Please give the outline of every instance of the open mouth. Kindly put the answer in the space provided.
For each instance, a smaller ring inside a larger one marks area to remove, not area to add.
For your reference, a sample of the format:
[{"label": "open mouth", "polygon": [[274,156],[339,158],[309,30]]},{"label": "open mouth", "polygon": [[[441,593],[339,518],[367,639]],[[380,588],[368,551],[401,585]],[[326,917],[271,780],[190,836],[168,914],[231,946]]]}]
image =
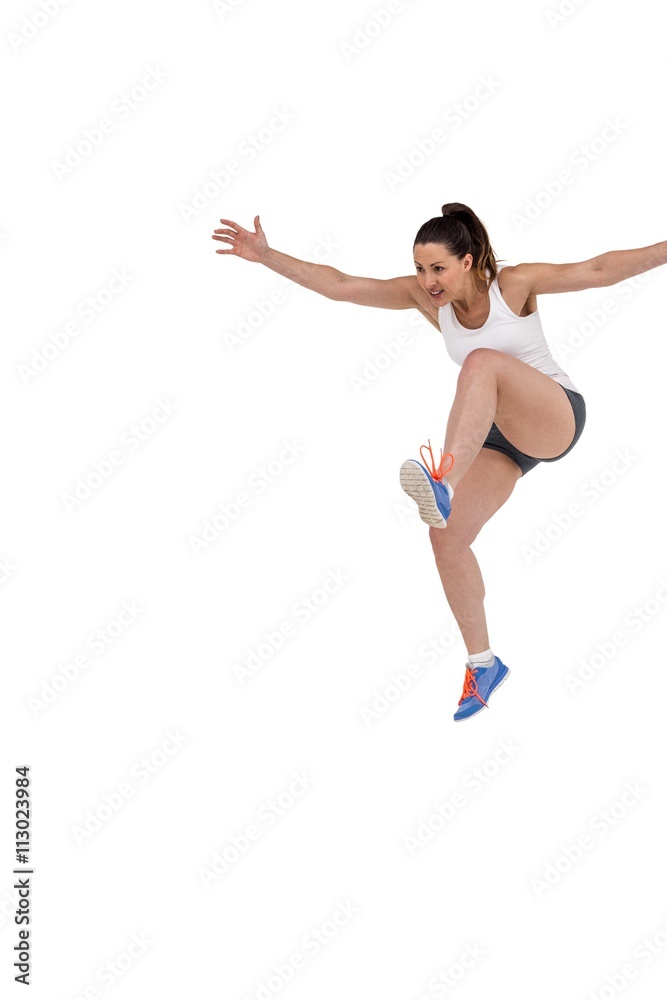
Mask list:
[{"label": "open mouth", "polygon": [[430,296],[435,299],[442,295],[443,291],[444,290],[439,290],[435,292],[429,292]]}]

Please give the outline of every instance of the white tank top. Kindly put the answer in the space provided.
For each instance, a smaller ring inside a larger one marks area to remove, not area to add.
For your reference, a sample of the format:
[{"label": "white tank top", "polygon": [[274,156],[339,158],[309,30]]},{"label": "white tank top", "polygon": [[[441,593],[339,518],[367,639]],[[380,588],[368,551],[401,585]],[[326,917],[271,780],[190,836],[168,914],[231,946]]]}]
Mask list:
[{"label": "white tank top", "polygon": [[[450,302],[438,309],[438,320],[448,354],[460,366],[471,351],[477,348],[495,349],[524,361],[573,391],[578,391],[568,376],[557,364],[550,351],[544,335],[538,310],[527,316],[520,317],[511,310],[503,298],[496,277],[489,286],[490,308],[489,317],[482,327],[473,330],[465,328],[458,320]],[[499,271],[509,265],[499,265]]]}]

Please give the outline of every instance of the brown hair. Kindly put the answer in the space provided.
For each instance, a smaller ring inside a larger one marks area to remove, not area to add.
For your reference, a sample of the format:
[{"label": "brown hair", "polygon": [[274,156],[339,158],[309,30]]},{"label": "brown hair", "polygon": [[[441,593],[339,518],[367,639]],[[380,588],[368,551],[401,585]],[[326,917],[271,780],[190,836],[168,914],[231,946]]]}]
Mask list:
[{"label": "brown hair", "polygon": [[470,253],[473,257],[473,265],[480,279],[490,283],[498,274],[497,261],[485,226],[475,213],[466,205],[459,203],[448,203],[442,206],[442,216],[430,219],[420,227],[413,245],[433,243],[444,246],[446,250],[460,260]]}]

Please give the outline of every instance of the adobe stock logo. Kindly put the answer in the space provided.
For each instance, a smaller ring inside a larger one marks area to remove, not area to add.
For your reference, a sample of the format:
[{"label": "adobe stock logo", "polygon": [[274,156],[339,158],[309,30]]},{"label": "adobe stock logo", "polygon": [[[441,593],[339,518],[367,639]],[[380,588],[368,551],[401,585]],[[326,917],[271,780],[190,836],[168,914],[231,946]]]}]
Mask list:
[{"label": "adobe stock logo", "polygon": [[293,781],[276,796],[269,798],[257,810],[255,821],[246,824],[240,832],[229,835],[220,849],[215,851],[206,865],[202,865],[196,870],[202,885],[207,890],[233,867],[251,850],[252,846],[263,838],[266,831],[274,827],[316,783],[316,779],[305,771],[293,771],[291,775]]},{"label": "adobe stock logo", "polygon": [[190,737],[179,730],[174,731],[170,730],[165,735],[164,739],[159,746],[154,748],[149,755],[145,755],[133,763],[127,780],[121,782],[110,791],[105,791],[94,807],[88,809],[80,823],[70,826],[70,832],[76,844],[80,847],[89,840],[122,809],[130,798],[167,764],[172,756],[178,753],[183,746],[189,742]]},{"label": "adobe stock logo", "polygon": [[[354,58],[366,50],[377,37],[388,27],[392,24],[397,14],[403,13],[405,9],[404,3],[400,0],[388,0],[385,7],[378,9],[373,9],[368,20],[362,24],[358,24],[354,30],[351,40],[339,43],[339,47],[346,63],[350,64]],[[415,0],[405,0],[409,5]]]},{"label": "adobe stock logo", "polygon": [[115,131],[118,123],[124,121],[168,78],[168,74],[159,67],[147,67],[142,79],[128,91],[124,91],[113,100],[109,113],[111,117],[106,116],[100,119],[95,126],[84,128],[81,136],[73,143],[68,144],[61,160],[53,160],[51,165],[54,175],[60,182],[78,167],[98,148],[104,143],[108,135]]},{"label": "adobe stock logo", "polygon": [[567,673],[564,679],[570,694],[575,695],[604,670],[620,650],[658,616],[662,614],[667,606],[667,577],[663,576],[658,582],[657,589],[647,598],[629,608],[622,618],[623,628],[617,628],[609,635],[595,643],[595,650],[586,657],[580,656],[577,661],[577,668]]},{"label": "adobe stock logo", "polygon": [[264,466],[257,468],[246,480],[246,489],[238,491],[219,504],[217,510],[203,521],[198,533],[193,533],[188,536],[188,541],[194,554],[198,556],[221,538],[226,531],[251,507],[256,498],[263,494],[284,475],[286,470],[294,464],[307,449],[295,440],[282,442],[282,450]]},{"label": "adobe stock logo", "polygon": [[484,760],[481,765],[470,770],[463,776],[459,788],[446,799],[435,804],[433,812],[424,819],[420,820],[414,832],[403,837],[404,845],[412,858],[434,839],[435,835],[445,829],[474,796],[484,789],[507,765],[522,749],[512,740],[500,740],[493,755]]},{"label": "adobe stock logo", "polygon": [[[373,384],[400,358],[404,356],[406,349],[412,346],[415,342],[412,330],[401,329],[392,340],[382,339],[380,349],[372,356],[365,356],[362,368],[348,377],[357,397]],[[406,321],[408,325],[421,331],[425,328],[426,322],[420,314],[414,311]]]},{"label": "adobe stock logo", "polygon": [[260,642],[255,646],[247,648],[245,658],[234,663],[232,669],[238,681],[241,685],[256,674],[289,640],[299,633],[299,627],[312,619],[351,578],[340,569],[329,569],[326,576],[319,586],[292,604],[291,609],[291,618],[286,619],[270,631],[264,631]]},{"label": "adobe stock logo", "polygon": [[[77,319],[72,319],[48,334],[48,339],[39,346],[31,348],[31,357],[18,365],[17,370],[24,385],[28,385],[38,375],[45,370],[67,350],[75,338],[82,334],[82,326]],[[75,315],[83,320],[85,325],[89,325],[102,315],[135,279],[135,275],[131,274],[126,267],[114,268],[103,286],[79,301],[74,310]]]},{"label": "adobe stock logo", "polygon": [[225,14],[232,13],[245,3],[245,0],[214,0],[213,7],[220,19],[224,18]]},{"label": "adobe stock logo", "polygon": [[500,89],[501,83],[490,74],[478,77],[476,86],[461,99],[443,112],[441,119],[445,127],[437,126],[427,135],[415,140],[412,147],[402,153],[392,169],[384,171],[383,175],[388,187],[392,192],[405,183],[431,157],[438,152],[441,145],[447,142],[454,133],[473,118],[484,104]]},{"label": "adobe stock logo", "polygon": [[[473,944],[467,944],[460,952],[456,961],[450,963],[446,969],[441,969],[433,976],[429,978],[428,989],[433,996],[446,997],[479,962],[487,954],[486,948],[475,941]],[[429,996],[423,991],[416,1000],[429,1000]]]},{"label": "adobe stock logo", "polygon": [[125,429],[120,436],[119,447],[115,448],[104,456],[95,460],[91,468],[77,477],[69,492],[62,492],[61,499],[66,511],[70,515],[92,497],[97,490],[114,475],[118,468],[125,464],[127,458],[142,448],[153,436],[163,423],[169,419],[179,408],[180,404],[172,402],[168,397],[164,399],[156,397],[153,408],[138,422]]},{"label": "adobe stock logo", "polygon": [[15,53],[19,51],[39,34],[53,19],[70,0],[40,0],[39,8],[30,15],[23,17],[19,29],[8,33],[7,38]]},{"label": "adobe stock logo", "polygon": [[667,949],[667,925],[663,922],[659,928],[636,945],[632,953],[632,961],[627,961],[614,972],[604,976],[605,984],[595,992],[591,991],[585,1000],[613,1000],[624,991],[629,982],[636,979],[646,967],[653,963],[655,958],[663,955]]},{"label": "adobe stock logo", "polygon": [[553,343],[552,352],[555,359],[559,364],[568,362],[570,357],[582,349],[607,323],[610,317],[617,315],[619,311],[619,303],[623,303],[633,298],[636,294],[646,283],[651,281],[651,273],[647,272],[626,280],[610,288],[610,293],[594,307],[586,309],[585,318],[577,325],[570,325],[568,329],[569,336],[567,340]]},{"label": "adobe stock logo", "polygon": [[35,718],[62,696],[82,675],[85,670],[93,664],[93,658],[88,654],[89,649],[98,657],[110,650],[127,632],[144,613],[144,609],[134,600],[125,600],[120,605],[120,609],[112,619],[88,633],[83,642],[83,649],[69,658],[67,662],[60,664],[56,672],[42,681],[39,691],[27,698],[27,705]]},{"label": "adobe stock logo", "polygon": [[564,22],[580,7],[587,1],[585,0],[562,0],[556,8],[551,8],[545,12],[547,21],[552,28],[556,28]]},{"label": "adobe stock logo", "polygon": [[[231,355],[240,347],[249,341],[283,303],[289,300],[290,296],[303,291],[304,287],[282,276],[277,276],[277,285],[269,291],[261,292],[261,298],[254,298],[250,309],[237,319],[235,328],[225,330],[220,337]],[[340,245],[330,236],[318,236],[313,250],[307,260],[311,263],[321,264],[331,258]]]},{"label": "adobe stock logo", "polygon": [[336,909],[326,919],[315,926],[311,926],[298,943],[298,949],[293,949],[288,958],[273,964],[270,972],[261,979],[256,979],[253,991],[248,991],[241,1000],[272,1000],[273,996],[281,993],[287,983],[293,979],[297,972],[305,969],[310,958],[318,955],[360,911],[360,907],[352,899],[340,900],[336,904]]},{"label": "adobe stock logo", "polygon": [[599,134],[579,146],[571,152],[567,162],[574,170],[567,166],[560,169],[556,176],[542,181],[541,189],[525,202],[523,212],[513,212],[510,217],[517,234],[542,216],[544,212],[565,193],[566,189],[575,183],[576,179],[584,173],[625,133],[629,126],[616,115],[614,118],[607,117]]},{"label": "adobe stock logo", "polygon": [[522,544],[520,548],[526,564],[530,566],[538,560],[573,527],[575,523],[585,516],[586,512],[612,489],[639,460],[628,448],[617,448],[611,463],[582,484],[578,492],[586,504],[574,500],[569,503],[566,509],[552,513],[550,521],[535,533],[529,544]]},{"label": "adobe stock logo", "polygon": [[184,222],[188,223],[195,218],[216,198],[232,184],[233,180],[243,172],[247,165],[251,163],[273,143],[297,117],[285,107],[274,107],[269,120],[254,133],[246,135],[236,148],[236,157],[228,159],[219,169],[208,171],[208,178],[193,190],[189,201],[181,202],[178,206],[179,213]]},{"label": "adobe stock logo", "polygon": [[547,863],[540,876],[531,877],[531,886],[537,897],[542,898],[544,894],[549,892],[609,834],[649,792],[639,781],[626,781],[623,789],[607,807],[599,810],[590,818],[586,830],[579,835],[575,842],[561,845],[560,852],[557,857]]},{"label": "adobe stock logo", "polygon": [[0,585],[1,585],[8,581],[16,572],[17,568],[11,561],[10,557],[0,557]]},{"label": "adobe stock logo", "polygon": [[[151,946],[155,943],[146,932],[132,934],[130,941],[121,952],[115,954],[113,958],[100,965],[95,971],[95,982],[100,983],[106,989],[114,986],[118,980],[126,976],[136,962],[143,957]],[[76,995],[70,994],[65,1000],[99,1000],[102,995],[100,988],[91,982],[85,989],[79,991]]]}]

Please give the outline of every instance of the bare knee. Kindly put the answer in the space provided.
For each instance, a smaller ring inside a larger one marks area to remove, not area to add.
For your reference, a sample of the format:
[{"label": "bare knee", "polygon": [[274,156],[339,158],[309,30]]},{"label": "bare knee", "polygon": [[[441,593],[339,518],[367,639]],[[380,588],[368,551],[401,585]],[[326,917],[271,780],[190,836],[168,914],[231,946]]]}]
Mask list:
[{"label": "bare knee", "polygon": [[450,520],[445,528],[429,527],[429,534],[432,547],[436,559],[454,559],[463,550],[469,549],[478,532],[470,528],[454,526]]},{"label": "bare knee", "polygon": [[475,348],[465,358],[461,366],[461,374],[470,370],[475,370],[481,367],[495,366],[502,357],[502,352],[489,348]]}]

